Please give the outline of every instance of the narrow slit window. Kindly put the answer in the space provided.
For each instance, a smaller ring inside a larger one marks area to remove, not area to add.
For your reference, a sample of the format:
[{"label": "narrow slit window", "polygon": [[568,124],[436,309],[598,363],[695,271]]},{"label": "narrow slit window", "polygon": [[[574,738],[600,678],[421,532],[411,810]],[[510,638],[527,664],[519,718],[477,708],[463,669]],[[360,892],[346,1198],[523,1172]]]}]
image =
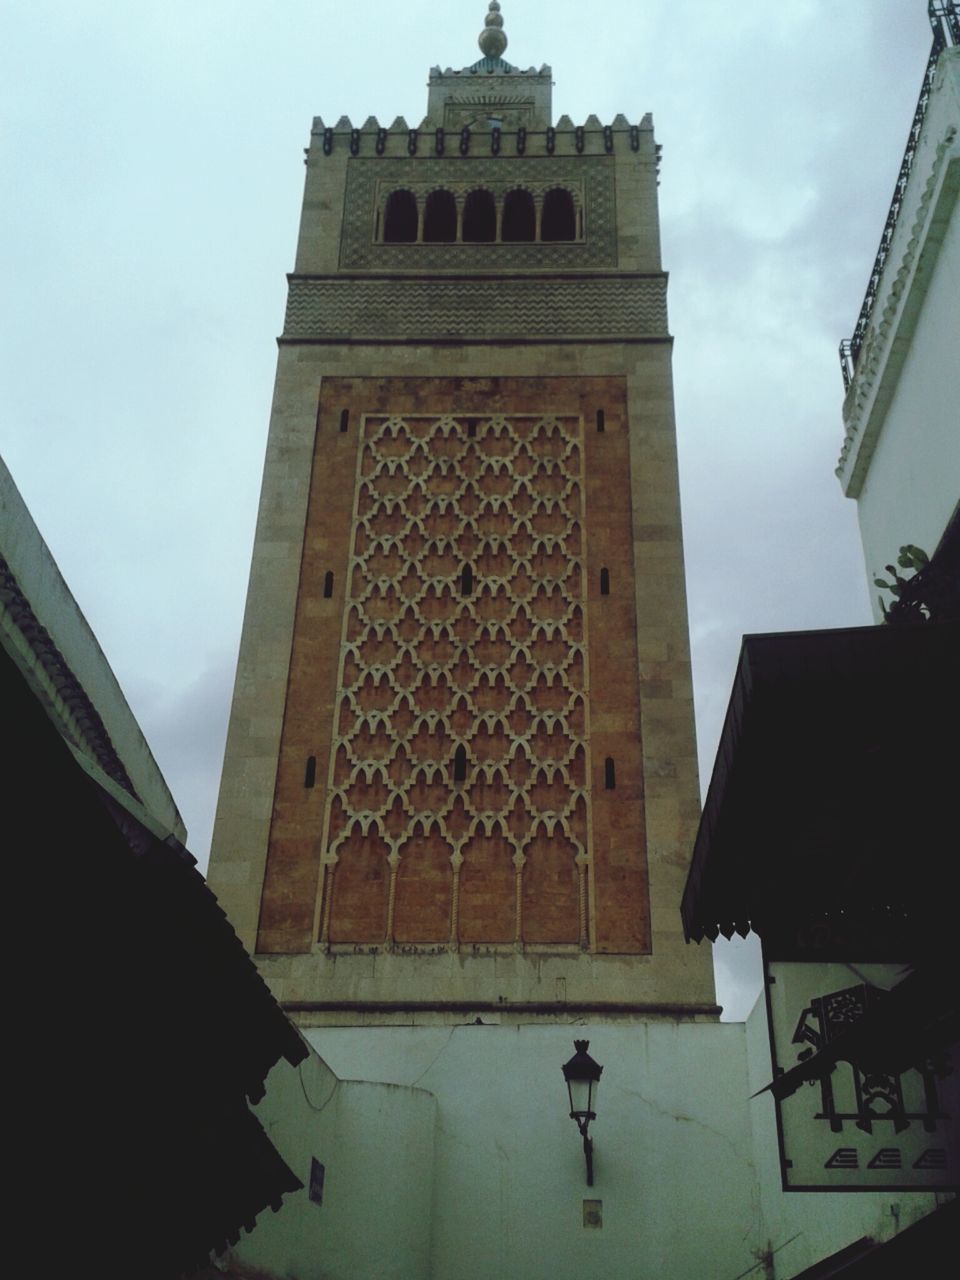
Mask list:
[{"label": "narrow slit window", "polygon": [[608,790],[614,790],[616,785],[615,776],[615,765],[613,757],[606,757],[604,764],[604,787]]},{"label": "narrow slit window", "polygon": [[464,782],[466,778],[466,750],[464,745],[460,744],[456,749],[454,756],[454,761],[453,778],[454,782]]},{"label": "narrow slit window", "polygon": [[304,789],[314,788],[316,778],[316,756],[310,755],[306,761],[304,779]]},{"label": "narrow slit window", "polygon": [[603,409],[598,409],[596,412],[596,428],[598,433],[603,433],[605,430],[605,414]]},{"label": "narrow slit window", "polygon": [[333,572],[328,570],[324,575],[323,598],[331,598],[333,592],[334,576]]},{"label": "narrow slit window", "polygon": [[461,596],[468,596],[472,594],[473,586],[473,576],[471,564],[467,563],[463,567],[461,575]]},{"label": "narrow slit window", "polygon": [[341,410],[339,424],[339,431],[342,433],[346,433],[349,425],[349,409],[345,408]]},{"label": "narrow slit window", "polygon": [[609,569],[604,567],[600,572],[600,595],[609,595],[610,589],[610,582]]}]

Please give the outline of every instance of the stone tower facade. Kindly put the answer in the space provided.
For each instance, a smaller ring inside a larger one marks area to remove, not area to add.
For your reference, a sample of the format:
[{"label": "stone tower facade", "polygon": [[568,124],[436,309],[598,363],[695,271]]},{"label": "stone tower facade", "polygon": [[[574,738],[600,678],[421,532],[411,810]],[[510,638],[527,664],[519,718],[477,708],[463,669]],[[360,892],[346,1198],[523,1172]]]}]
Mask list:
[{"label": "stone tower facade", "polygon": [[313,122],[297,256],[280,350],[258,525],[210,872],[211,883],[281,1002],[308,1021],[500,1012],[712,1015],[715,1010],[709,952],[684,946],[677,907],[699,814],[666,305],[657,216],[658,153],[651,122],[552,119],[550,68],[519,70],[507,63],[499,4],[491,4],[475,65],[430,73],[428,115],[418,126]]}]

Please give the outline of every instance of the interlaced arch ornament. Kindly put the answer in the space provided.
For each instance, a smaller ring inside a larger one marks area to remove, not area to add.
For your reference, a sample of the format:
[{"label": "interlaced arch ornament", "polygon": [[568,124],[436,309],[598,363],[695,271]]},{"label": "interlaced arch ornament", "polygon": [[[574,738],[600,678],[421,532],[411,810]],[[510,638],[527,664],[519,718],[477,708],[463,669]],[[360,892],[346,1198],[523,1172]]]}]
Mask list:
[{"label": "interlaced arch ornament", "polygon": [[576,241],[498,242],[497,266],[539,269],[615,267],[618,263],[616,193],[613,168],[607,156],[528,156],[506,159],[502,157],[471,158],[465,163],[431,155],[418,160],[414,171],[406,157],[357,157],[348,164],[345,208],[369,211],[369,220],[359,215],[343,220],[339,264],[345,270],[405,269],[460,270],[487,265],[491,251],[465,239],[457,244],[434,245],[384,241],[383,230],[386,203],[395,189],[409,188],[421,210],[429,193],[440,186],[453,192],[462,218],[468,192],[481,188],[490,191],[498,208],[509,190],[523,184],[540,203],[548,191],[560,185],[569,191],[574,203],[578,236]]},{"label": "interlaced arch ornament", "polygon": [[[479,414],[473,409],[461,414],[367,414],[362,421],[341,644],[333,743],[322,839],[324,873],[318,932],[323,945],[587,947],[591,816],[583,518],[583,423],[577,415]],[[471,591],[462,591],[465,565],[471,568]]]}]

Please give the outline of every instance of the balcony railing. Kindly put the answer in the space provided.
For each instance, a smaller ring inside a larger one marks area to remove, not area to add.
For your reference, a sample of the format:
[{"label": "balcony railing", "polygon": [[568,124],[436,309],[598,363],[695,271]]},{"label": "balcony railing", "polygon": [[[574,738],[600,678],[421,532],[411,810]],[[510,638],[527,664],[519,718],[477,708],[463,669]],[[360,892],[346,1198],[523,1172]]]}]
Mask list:
[{"label": "balcony railing", "polygon": [[841,342],[839,352],[845,390],[849,388],[877,296],[882,275],[900,213],[922,130],[940,52],[946,47],[960,45],[960,4],[955,0],[928,0],[928,15],[933,33],[931,49],[897,181],[864,299],[852,337]]}]

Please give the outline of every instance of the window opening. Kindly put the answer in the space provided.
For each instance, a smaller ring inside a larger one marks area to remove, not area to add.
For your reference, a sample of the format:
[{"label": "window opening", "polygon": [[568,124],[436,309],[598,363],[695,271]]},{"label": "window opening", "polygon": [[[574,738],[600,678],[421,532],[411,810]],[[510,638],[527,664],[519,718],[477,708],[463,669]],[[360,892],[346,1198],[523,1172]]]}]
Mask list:
[{"label": "window opening", "polygon": [[461,575],[461,596],[467,596],[472,595],[473,585],[472,566],[468,563],[464,565]]},{"label": "window opening", "polygon": [[525,242],[534,240],[536,224],[534,201],[530,192],[519,188],[507,192],[504,200],[501,239],[506,242]]},{"label": "window opening", "polygon": [[339,424],[339,429],[341,433],[346,433],[348,429],[349,419],[349,409],[345,408],[341,410]]},{"label": "window opening", "polygon": [[494,198],[490,191],[480,188],[468,193],[465,201],[463,220],[463,240],[469,242],[493,242],[496,237],[496,210]]},{"label": "window opening", "polygon": [[424,241],[433,243],[444,242],[452,242],[456,241],[457,221],[456,201],[452,193],[441,189],[429,193],[426,200],[423,236]]},{"label": "window opening", "polygon": [[314,787],[316,778],[316,757],[312,755],[307,758],[304,777],[304,788],[307,789]]},{"label": "window opening", "polygon": [[568,190],[561,188],[553,188],[546,193],[543,202],[541,222],[541,241],[571,241],[576,239],[576,213],[572,196]]},{"label": "window opening", "polygon": [[601,433],[605,431],[605,416],[603,408],[596,411],[596,428],[598,433]]},{"label": "window opening", "polygon": [[609,595],[610,586],[609,569],[604,567],[600,572],[600,595]]},{"label": "window opening", "polygon": [[470,419],[467,423],[467,433],[468,437],[472,438],[476,437],[477,431],[477,423],[475,419]]},{"label": "window opening", "polygon": [[331,598],[333,591],[334,576],[333,572],[328,570],[325,574],[324,578],[323,593],[323,598]]},{"label": "window opening", "polygon": [[401,189],[390,193],[386,205],[384,223],[384,243],[416,242],[418,216],[416,199],[412,192]]},{"label": "window opening", "polygon": [[604,783],[605,789],[610,790],[615,789],[615,766],[613,757],[606,757],[604,765]]},{"label": "window opening", "polygon": [[460,744],[456,749],[454,756],[454,765],[453,778],[454,782],[463,782],[466,778],[466,752],[464,744]]}]

